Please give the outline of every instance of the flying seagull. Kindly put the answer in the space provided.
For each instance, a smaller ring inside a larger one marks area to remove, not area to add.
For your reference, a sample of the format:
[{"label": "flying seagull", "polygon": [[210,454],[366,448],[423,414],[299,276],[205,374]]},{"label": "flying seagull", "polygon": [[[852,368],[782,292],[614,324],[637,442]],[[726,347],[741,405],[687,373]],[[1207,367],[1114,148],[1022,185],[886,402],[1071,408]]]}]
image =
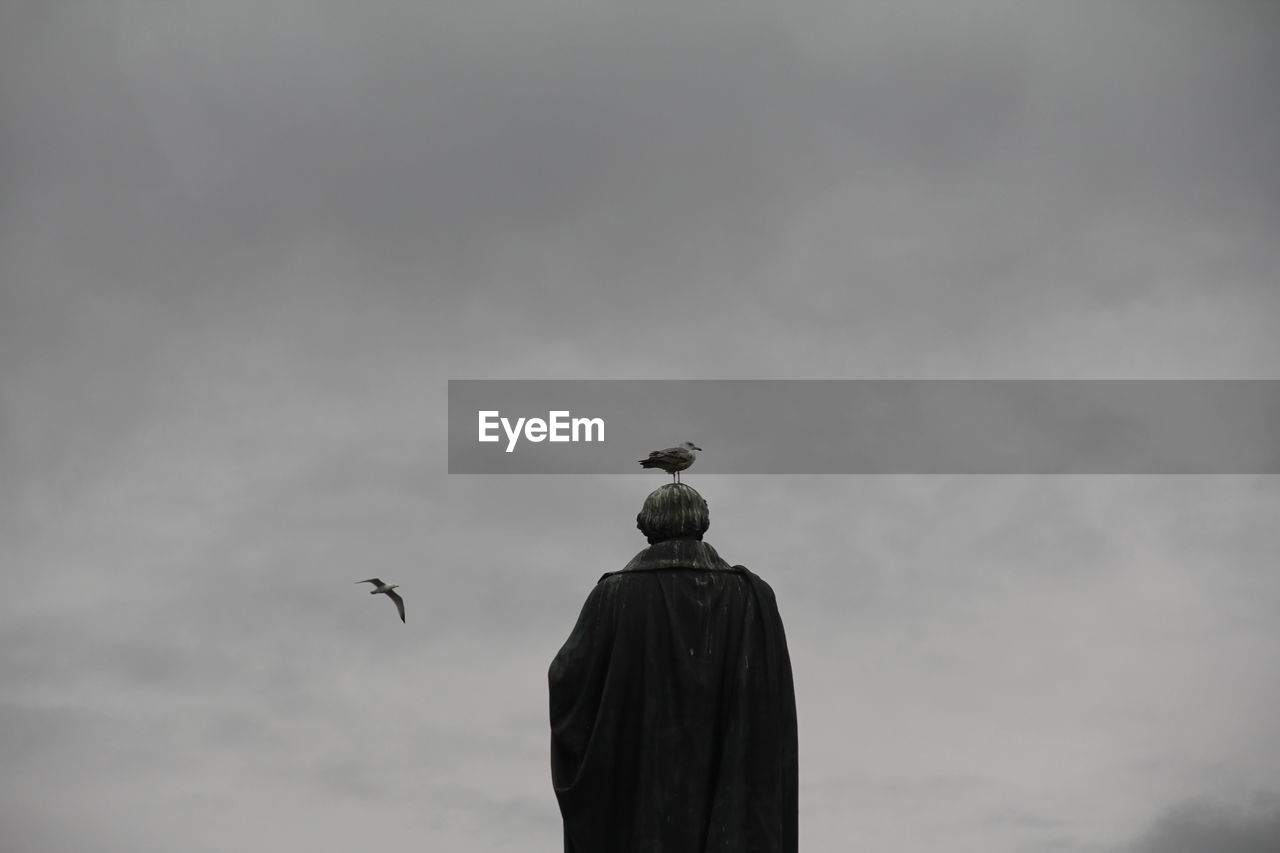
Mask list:
[{"label": "flying seagull", "polygon": [[405,620],[405,610],[402,597],[393,590],[399,586],[398,584],[388,584],[377,577],[355,582],[358,583],[373,583],[376,587],[369,593],[374,594],[382,593],[387,595],[395,604],[403,623]]},{"label": "flying seagull", "polygon": [[651,452],[646,459],[638,460],[643,468],[659,468],[672,474],[674,482],[679,482],[678,472],[686,469],[692,465],[696,458],[696,452],[703,449],[687,441],[679,446]]}]

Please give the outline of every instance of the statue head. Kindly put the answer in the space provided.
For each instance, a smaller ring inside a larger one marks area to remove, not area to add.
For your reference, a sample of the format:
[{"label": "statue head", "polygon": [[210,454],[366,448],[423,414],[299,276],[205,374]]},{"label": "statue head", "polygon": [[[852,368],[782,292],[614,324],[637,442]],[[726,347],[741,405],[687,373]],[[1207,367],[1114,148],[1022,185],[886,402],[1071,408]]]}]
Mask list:
[{"label": "statue head", "polygon": [[647,538],[650,544],[675,539],[688,539],[701,540],[709,525],[709,507],[700,494],[690,487],[681,483],[670,483],[660,487],[649,494],[637,518],[637,527]]}]

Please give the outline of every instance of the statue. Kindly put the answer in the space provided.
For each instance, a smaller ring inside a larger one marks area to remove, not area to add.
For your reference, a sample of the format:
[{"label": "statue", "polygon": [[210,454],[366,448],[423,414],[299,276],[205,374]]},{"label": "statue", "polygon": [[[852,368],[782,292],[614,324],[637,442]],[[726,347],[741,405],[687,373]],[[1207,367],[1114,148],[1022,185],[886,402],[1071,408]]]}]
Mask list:
[{"label": "statue", "polygon": [[565,853],[721,853],[796,853],[798,808],[797,727],[792,671],[783,628],[771,587],[744,567],[728,565],[702,537],[710,525],[707,504],[693,488],[673,482],[650,493],[636,521],[650,544],[621,570],[603,575],[588,596],[577,623],[549,668],[552,779],[563,818]]}]

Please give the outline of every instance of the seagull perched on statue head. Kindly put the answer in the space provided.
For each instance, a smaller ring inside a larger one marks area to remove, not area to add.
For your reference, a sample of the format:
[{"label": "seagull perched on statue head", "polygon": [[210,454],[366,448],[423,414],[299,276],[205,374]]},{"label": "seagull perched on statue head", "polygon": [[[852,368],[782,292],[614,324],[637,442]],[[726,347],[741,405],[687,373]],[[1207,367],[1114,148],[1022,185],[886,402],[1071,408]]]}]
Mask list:
[{"label": "seagull perched on statue head", "polygon": [[402,622],[405,622],[405,610],[402,597],[393,590],[399,586],[398,584],[388,584],[378,578],[366,579],[355,583],[371,583],[376,586],[369,594],[385,594],[394,602]]},{"label": "seagull perched on statue head", "polygon": [[679,446],[651,452],[646,459],[638,460],[643,468],[659,468],[672,474],[674,482],[679,482],[679,472],[690,467],[696,459],[696,452],[703,449],[690,442],[686,441]]}]

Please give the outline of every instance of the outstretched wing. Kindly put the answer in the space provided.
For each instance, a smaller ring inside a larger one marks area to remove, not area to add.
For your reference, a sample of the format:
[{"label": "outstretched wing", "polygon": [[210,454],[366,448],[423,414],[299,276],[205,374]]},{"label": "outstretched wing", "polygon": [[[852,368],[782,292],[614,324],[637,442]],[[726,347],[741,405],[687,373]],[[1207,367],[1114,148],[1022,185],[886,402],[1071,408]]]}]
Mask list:
[{"label": "outstretched wing", "polygon": [[379,586],[383,586],[384,582],[378,578],[372,578],[364,580],[355,582],[356,583],[373,583]]},{"label": "outstretched wing", "polygon": [[389,590],[386,594],[395,604],[402,622],[405,622],[405,609],[402,597],[393,590]]}]

